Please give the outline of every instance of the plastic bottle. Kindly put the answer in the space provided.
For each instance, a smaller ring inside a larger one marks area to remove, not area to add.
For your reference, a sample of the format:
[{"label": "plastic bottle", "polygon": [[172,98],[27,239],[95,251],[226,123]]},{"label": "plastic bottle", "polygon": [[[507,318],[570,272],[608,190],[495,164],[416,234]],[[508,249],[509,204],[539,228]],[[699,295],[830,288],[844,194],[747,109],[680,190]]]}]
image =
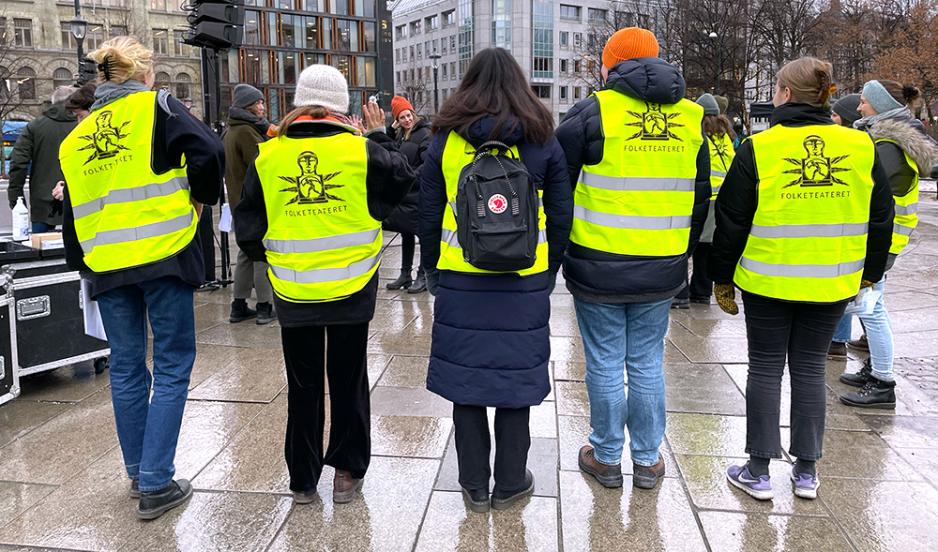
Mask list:
[{"label": "plastic bottle", "polygon": [[29,211],[25,204],[22,196],[19,196],[16,204],[12,210],[12,232],[14,241],[23,241],[29,239],[30,230],[31,228]]}]

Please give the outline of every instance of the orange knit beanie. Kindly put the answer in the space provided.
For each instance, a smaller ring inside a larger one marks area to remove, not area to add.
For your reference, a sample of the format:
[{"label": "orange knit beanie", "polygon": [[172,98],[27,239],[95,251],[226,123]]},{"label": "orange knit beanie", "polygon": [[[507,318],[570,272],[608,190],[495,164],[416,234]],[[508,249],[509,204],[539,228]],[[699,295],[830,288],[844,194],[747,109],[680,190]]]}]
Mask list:
[{"label": "orange knit beanie", "polygon": [[396,121],[401,113],[407,110],[414,111],[412,104],[405,98],[401,96],[394,96],[391,101],[392,115],[392,119]]},{"label": "orange knit beanie", "polygon": [[658,57],[659,51],[659,45],[657,39],[651,31],[638,27],[629,27],[618,30],[608,40],[604,48],[602,56],[602,62],[604,66],[610,69],[620,62],[631,59],[646,57]]}]

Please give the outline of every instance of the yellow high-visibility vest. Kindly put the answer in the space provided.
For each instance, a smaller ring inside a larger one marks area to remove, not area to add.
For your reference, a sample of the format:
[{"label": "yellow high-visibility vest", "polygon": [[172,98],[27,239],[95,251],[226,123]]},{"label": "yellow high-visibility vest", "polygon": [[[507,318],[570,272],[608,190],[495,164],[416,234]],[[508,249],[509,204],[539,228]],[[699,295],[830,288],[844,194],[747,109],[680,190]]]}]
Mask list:
[{"label": "yellow high-visibility vest", "polygon": [[[894,196],[895,206],[895,215],[891,246],[889,252],[896,255],[900,254],[910,240],[911,235],[918,224],[917,207],[919,195],[919,172],[917,163],[902,149],[907,164],[914,172],[914,184],[904,196]],[[889,142],[901,147],[896,141],[889,139],[879,139],[875,142]]]},{"label": "yellow high-visibility vest", "polygon": [[59,146],[59,160],[68,186],[76,233],[84,254],[84,262],[94,272],[106,272],[150,264],[171,257],[190,244],[197,230],[198,217],[190,199],[188,178],[184,165],[158,175],[152,168],[152,143],[157,105],[157,92],[137,92],[108,104],[94,111],[77,125]]},{"label": "yellow high-visibility vest", "polygon": [[363,289],[373,277],[379,266],[382,241],[381,224],[369,214],[366,185],[368,160],[366,148],[366,138],[343,132],[332,136],[295,139],[284,136],[260,144],[255,166],[262,186],[268,225],[263,241],[269,266],[268,275],[275,293],[284,300],[297,303],[334,301],[347,297]]},{"label": "yellow high-visibility vest", "polygon": [[[455,215],[459,175],[463,168],[473,161],[476,151],[472,145],[455,132],[451,131],[444,146],[441,165],[446,187],[447,203],[442,224],[440,255],[437,265],[437,269],[468,273],[493,274],[502,273],[478,268],[466,262],[457,237],[457,227]],[[546,236],[546,220],[542,203],[542,190],[538,190],[538,225],[539,233],[534,265],[529,268],[517,271],[506,272],[526,276],[546,272],[548,268],[548,244]],[[520,159],[520,155],[516,146],[512,146],[511,152]]]},{"label": "yellow high-visibility vest", "polygon": [[829,303],[851,298],[858,293],[866,256],[870,205],[873,186],[872,171],[876,152],[872,140],[863,132],[832,124],[797,127],[775,126],[751,137],[758,180],[758,204],[746,246],[735,272],[734,281],[741,289],[762,296],[791,301]]},{"label": "yellow high-visibility vest", "polygon": [[708,136],[708,146],[710,157],[710,169],[711,201],[715,201],[722,186],[723,182],[735,156],[735,152],[732,141],[727,133],[719,136]]},{"label": "yellow high-visibility vest", "polygon": [[704,108],[685,99],[675,104],[658,104],[639,100],[611,90],[595,92],[600,108],[604,146],[602,160],[597,164],[583,166],[574,195],[575,205],[571,241],[587,248],[615,254],[662,257],[685,254],[688,247],[695,193],[696,159],[703,140],[701,128]]}]

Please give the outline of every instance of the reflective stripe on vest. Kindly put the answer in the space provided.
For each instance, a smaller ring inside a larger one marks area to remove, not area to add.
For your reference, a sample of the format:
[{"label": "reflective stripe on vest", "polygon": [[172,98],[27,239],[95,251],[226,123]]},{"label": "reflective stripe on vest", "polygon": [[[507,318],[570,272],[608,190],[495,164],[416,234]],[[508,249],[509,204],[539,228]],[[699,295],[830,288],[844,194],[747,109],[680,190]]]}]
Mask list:
[{"label": "reflective stripe on vest", "polygon": [[373,278],[379,266],[382,237],[380,222],[371,217],[368,207],[366,182],[368,161],[365,138],[344,131],[330,136],[297,139],[284,136],[261,143],[255,164],[263,192],[268,224],[263,240],[269,267],[268,274],[274,292],[285,301],[297,303],[335,301],[361,291]]},{"label": "reflective stripe on vest", "polygon": [[[441,232],[440,255],[437,265],[438,269],[467,273],[490,274],[498,273],[475,267],[465,261],[463,252],[458,240],[456,217],[456,199],[459,175],[464,167],[473,161],[475,150],[469,143],[455,132],[450,132],[444,147],[441,163],[441,167],[445,182],[448,207],[444,211]],[[538,242],[535,255],[535,263],[531,268],[510,272],[525,276],[546,272],[548,268],[548,246],[546,232],[546,218],[543,208],[542,190],[538,190]],[[517,147],[512,147],[511,151],[520,158]]]},{"label": "reflective stripe on vest", "polygon": [[153,139],[157,106],[157,92],[135,92],[96,109],[83,119],[63,141],[59,149],[60,163],[68,185],[76,235],[84,253],[84,262],[94,272],[107,272],[151,264],[173,256],[190,244],[196,233],[198,218],[190,199],[187,173],[184,165],[159,174],[152,170]]},{"label": "reflective stripe on vest", "polygon": [[[918,164],[902,149],[906,163],[914,174],[914,182],[909,191],[903,196],[894,196],[895,206],[894,230],[892,236],[892,241],[889,252],[895,255],[900,254],[910,241],[910,237],[918,224],[917,206],[919,194],[919,175]],[[883,142],[892,143],[901,148],[899,143],[890,139],[879,139],[876,143]]]},{"label": "reflective stripe on vest", "polygon": [[697,170],[696,159],[703,141],[701,126],[704,110],[698,105],[685,99],[671,105],[650,103],[610,90],[594,93],[600,107],[603,139],[603,157],[597,164],[583,166],[574,193],[575,210],[570,240],[578,245],[601,252],[625,255],[664,257],[681,255],[687,252],[695,194]]},{"label": "reflective stripe on vest", "polygon": [[776,126],[751,137],[757,174],[757,207],[744,251],[735,271],[734,282],[745,291],[766,297],[790,301],[828,303],[848,299],[858,292],[866,255],[866,246],[872,189],[872,169],[875,153],[873,143],[865,133],[833,125],[814,125],[799,127]]}]

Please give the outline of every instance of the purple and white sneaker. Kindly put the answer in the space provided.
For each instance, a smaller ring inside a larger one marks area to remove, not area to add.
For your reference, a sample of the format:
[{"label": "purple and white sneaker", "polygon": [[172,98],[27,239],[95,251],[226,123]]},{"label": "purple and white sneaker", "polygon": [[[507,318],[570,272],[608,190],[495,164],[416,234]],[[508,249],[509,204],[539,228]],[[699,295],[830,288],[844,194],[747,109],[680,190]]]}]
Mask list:
[{"label": "purple and white sneaker", "polygon": [[796,473],[793,468],[790,477],[793,484],[793,491],[796,496],[806,499],[817,499],[817,490],[820,484],[818,476],[805,473]]},{"label": "purple and white sneaker", "polygon": [[752,497],[758,500],[773,500],[774,494],[769,475],[762,475],[756,478],[749,472],[748,463],[742,466],[732,465],[727,468],[726,475],[729,482],[734,486],[740,489]]}]

